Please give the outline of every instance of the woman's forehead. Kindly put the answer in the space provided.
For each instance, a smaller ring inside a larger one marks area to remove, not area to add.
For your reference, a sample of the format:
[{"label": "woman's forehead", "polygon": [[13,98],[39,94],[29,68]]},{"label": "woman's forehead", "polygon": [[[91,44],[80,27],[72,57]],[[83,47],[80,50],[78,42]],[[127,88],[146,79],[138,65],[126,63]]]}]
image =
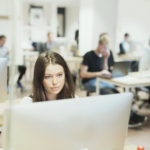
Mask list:
[{"label": "woman's forehead", "polygon": [[56,74],[60,72],[64,72],[64,69],[61,65],[57,64],[51,64],[47,65],[47,66],[45,70],[45,74]]}]

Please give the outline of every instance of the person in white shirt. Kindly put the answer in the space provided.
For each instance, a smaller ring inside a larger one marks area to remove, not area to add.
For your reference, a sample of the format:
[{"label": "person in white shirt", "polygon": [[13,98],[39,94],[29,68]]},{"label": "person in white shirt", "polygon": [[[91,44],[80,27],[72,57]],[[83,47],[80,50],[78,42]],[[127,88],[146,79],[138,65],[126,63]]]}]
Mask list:
[{"label": "person in white shirt", "polygon": [[9,55],[9,51],[7,47],[4,46],[6,41],[6,36],[2,35],[0,35],[0,57],[7,58],[8,60]]},{"label": "person in white shirt", "polygon": [[55,40],[54,42],[53,35],[51,32],[48,32],[47,35],[47,41],[44,43],[39,43],[37,48],[40,54],[44,52],[49,51],[57,50],[57,49],[59,45]]},{"label": "person in white shirt", "polygon": [[[5,35],[0,35],[0,58],[7,58],[8,64],[8,69],[7,73],[8,71],[7,79],[8,77],[7,81],[7,85],[8,85],[9,79],[9,64],[10,66],[9,61],[9,50],[5,45],[7,39]],[[18,65],[18,69],[19,75],[17,81],[17,87],[21,88],[22,91],[24,87],[23,86],[21,82],[21,80],[26,71],[26,66],[22,65]]]},{"label": "person in white shirt", "polygon": [[31,97],[26,97],[21,101],[24,102],[36,102],[52,100],[57,100],[69,98],[74,98],[75,96],[75,92],[73,80],[69,69],[66,62],[65,61],[62,56],[55,52],[44,52],[46,53],[42,53],[38,58],[35,64],[34,72],[33,85],[33,92]]}]

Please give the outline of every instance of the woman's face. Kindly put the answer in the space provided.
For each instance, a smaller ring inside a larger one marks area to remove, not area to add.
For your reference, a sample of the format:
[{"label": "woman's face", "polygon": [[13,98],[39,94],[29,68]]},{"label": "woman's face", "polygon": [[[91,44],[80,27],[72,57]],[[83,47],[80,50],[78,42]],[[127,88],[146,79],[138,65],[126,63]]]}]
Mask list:
[{"label": "woman's face", "polygon": [[48,94],[56,95],[60,93],[64,86],[65,80],[65,74],[64,70],[62,66],[58,64],[50,64],[46,67],[45,71],[43,83],[44,88]]}]

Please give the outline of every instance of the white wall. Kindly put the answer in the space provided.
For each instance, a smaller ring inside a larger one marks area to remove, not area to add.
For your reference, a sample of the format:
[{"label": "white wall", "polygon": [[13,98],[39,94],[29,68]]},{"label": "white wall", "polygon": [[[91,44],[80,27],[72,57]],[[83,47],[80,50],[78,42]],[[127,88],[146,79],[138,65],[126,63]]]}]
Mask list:
[{"label": "white wall", "polygon": [[[71,4],[72,3],[67,3],[67,4],[59,2],[60,1],[54,2],[49,1],[41,2],[34,2],[34,0],[33,1],[33,2],[24,1],[23,18],[24,25],[23,29],[24,39],[23,47],[27,49],[29,47],[30,49],[31,41],[35,41],[45,42],[47,39],[47,34],[50,30],[53,34],[54,40],[61,43],[67,43],[66,45],[69,49],[70,47],[70,45],[74,42],[74,38],[75,30],[79,28],[79,2],[78,0],[75,2]],[[43,12],[44,20],[43,25],[36,25],[38,26],[32,25],[32,27],[29,23],[29,6],[32,5],[30,4],[39,6],[37,5],[43,6],[44,11]],[[62,38],[62,37],[57,38],[57,7],[65,7],[66,9],[66,36]]]},{"label": "white wall", "polygon": [[111,41],[110,43],[110,47],[113,51],[115,46],[116,32],[117,14],[118,4],[117,6],[118,2],[117,0],[93,0],[81,0],[80,7],[80,18],[79,22],[80,26],[80,34],[79,41],[80,45],[79,46],[80,54],[82,55],[88,51],[97,47],[98,39],[100,33],[105,32],[109,33]]},{"label": "white wall", "polygon": [[10,22],[10,4],[9,0],[0,0],[0,16],[8,16],[9,18],[7,19],[0,19],[0,35],[6,35],[7,39],[6,46],[10,48],[11,48],[11,43],[10,34],[11,36],[10,32],[11,34]]},{"label": "white wall", "polygon": [[11,28],[12,32],[11,36],[12,44],[12,54],[13,52],[12,56],[15,55],[13,59],[14,59],[14,63],[18,65],[23,64],[23,55],[22,57],[23,53],[22,48],[23,35],[22,31],[23,25],[22,10],[23,7],[22,2],[23,1],[17,0],[12,1],[14,2],[14,6],[12,6],[12,10],[11,14],[12,12],[11,19]]},{"label": "white wall", "polygon": [[66,36],[67,40],[69,43],[73,43],[74,42],[75,32],[78,28],[79,30],[79,6],[73,7],[75,6],[69,6],[71,7],[67,7],[66,10]]},{"label": "white wall", "polygon": [[116,47],[116,51],[118,51],[118,47],[119,43],[123,40],[123,37],[124,33],[128,32],[130,34],[131,38],[131,40],[135,41],[135,43],[140,44],[140,43],[144,44],[148,39],[150,36],[150,1],[148,0],[119,0],[118,20],[117,33]]},{"label": "white wall", "polygon": [[22,56],[21,41],[22,43],[22,16],[21,12],[22,8],[21,5],[21,1],[17,0],[12,1],[6,0],[5,1],[1,1],[0,10],[0,15],[4,16],[8,16],[8,19],[0,19],[0,34],[2,34],[6,35],[7,38],[6,45],[9,49],[11,53],[10,52],[10,56],[12,53],[16,55],[15,63],[20,64],[23,62],[22,57],[19,56]]},{"label": "white wall", "polygon": [[[57,19],[56,15],[57,11],[56,7],[57,7],[55,3],[51,4],[53,3],[45,2],[46,3],[40,2],[24,2],[23,16],[22,16],[24,19],[23,29],[24,39],[25,43],[30,40],[32,41],[39,42],[37,41],[44,42],[47,40],[47,33],[52,31],[55,37],[57,30],[56,32],[57,24]],[[29,11],[30,5],[43,6],[43,23],[39,25],[30,25]]]},{"label": "white wall", "polygon": [[94,22],[93,17],[94,16],[93,13],[94,11],[93,0],[81,0],[80,3],[80,7],[79,24],[79,54],[82,55],[88,51],[89,50],[93,48],[92,45],[92,38],[94,26],[93,23]]}]

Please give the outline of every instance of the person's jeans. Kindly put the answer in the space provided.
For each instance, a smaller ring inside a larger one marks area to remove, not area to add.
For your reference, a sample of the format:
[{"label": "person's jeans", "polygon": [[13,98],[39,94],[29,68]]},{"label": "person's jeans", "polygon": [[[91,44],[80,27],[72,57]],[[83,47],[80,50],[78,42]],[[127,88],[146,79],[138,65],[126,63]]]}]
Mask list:
[{"label": "person's jeans", "polygon": [[[101,81],[99,84],[100,84],[100,88],[101,94],[110,94],[115,93],[113,91],[115,90],[115,86],[111,84]],[[85,91],[86,90],[90,92],[95,92],[96,90],[96,78],[89,80],[88,82],[84,84]]]}]

